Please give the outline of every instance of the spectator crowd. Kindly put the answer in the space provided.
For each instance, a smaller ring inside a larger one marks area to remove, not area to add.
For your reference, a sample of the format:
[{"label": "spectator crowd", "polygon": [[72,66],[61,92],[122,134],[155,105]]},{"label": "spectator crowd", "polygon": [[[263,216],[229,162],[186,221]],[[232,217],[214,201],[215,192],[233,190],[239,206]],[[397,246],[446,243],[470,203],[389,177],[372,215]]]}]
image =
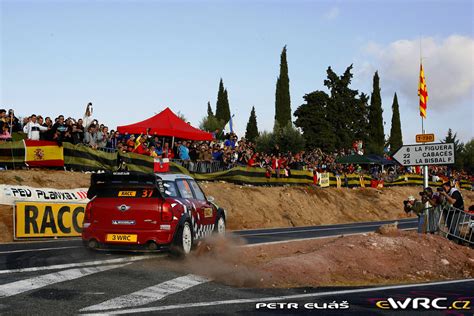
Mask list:
[{"label": "spectator crowd", "polygon": [[[343,149],[330,153],[317,149],[295,152],[284,152],[276,145],[268,152],[258,152],[256,144],[232,133],[226,134],[223,140],[207,141],[188,141],[153,135],[148,131],[142,135],[122,134],[91,118],[91,104],[89,103],[84,117],[77,119],[60,115],[54,119],[33,114],[19,120],[15,115],[13,110],[0,109],[0,141],[11,139],[13,133],[25,133],[27,139],[55,141],[59,144],[66,142],[88,146],[95,149],[110,152],[131,152],[158,158],[166,158],[192,164],[197,162],[212,163],[217,163],[223,168],[230,168],[234,166],[243,166],[258,167],[266,169],[267,176],[286,177],[291,176],[291,170],[310,170],[314,172],[330,172],[341,175],[348,174],[370,174],[373,178],[382,179],[405,173],[421,173],[421,167],[402,167],[394,164],[383,168],[379,165],[340,164],[336,162],[337,158],[352,154],[363,154],[363,143],[359,140],[355,140],[352,148]],[[443,179],[455,176],[462,178],[468,178],[467,173],[452,174],[449,168],[441,166],[431,166],[430,171],[433,180]]]}]

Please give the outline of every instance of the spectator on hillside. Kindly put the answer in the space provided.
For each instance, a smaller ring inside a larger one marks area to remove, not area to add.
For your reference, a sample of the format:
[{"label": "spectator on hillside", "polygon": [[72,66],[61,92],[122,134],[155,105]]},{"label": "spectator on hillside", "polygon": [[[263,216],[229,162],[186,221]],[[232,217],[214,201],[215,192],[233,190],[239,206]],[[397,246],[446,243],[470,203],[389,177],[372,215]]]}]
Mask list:
[{"label": "spectator on hillside", "polygon": [[172,149],[170,147],[168,142],[166,142],[164,143],[163,152],[163,158],[174,159],[174,153]]},{"label": "spectator on hillside", "polygon": [[47,129],[39,124],[37,121],[37,116],[34,114],[30,116],[30,117],[27,124],[24,126],[23,131],[26,135],[27,133],[27,138],[30,140],[40,140],[40,131],[46,131]]},{"label": "spectator on hillside", "polygon": [[7,117],[7,121],[9,125],[10,123],[10,128],[12,131],[13,132],[18,132],[22,131],[22,127],[20,126],[20,122],[18,118],[14,115],[14,111],[13,109],[9,109]]},{"label": "spectator on hillside", "polygon": [[75,123],[72,127],[72,133],[73,143],[75,144],[79,144],[83,142],[85,131],[84,133],[84,128],[82,119],[79,119],[76,124]]},{"label": "spectator on hillside", "polygon": [[47,128],[47,131],[43,132],[40,136],[42,140],[51,140],[53,139],[53,135],[52,128],[53,124],[51,118],[49,117],[45,117],[44,122],[42,125],[42,126]]},{"label": "spectator on hillside", "polygon": [[146,138],[144,137],[140,137],[139,139],[139,143],[137,147],[133,150],[133,152],[138,154],[149,155],[150,152],[146,143]]},{"label": "spectator on hillside", "polygon": [[107,141],[108,141],[107,137],[108,133],[108,128],[107,126],[103,126],[98,132],[98,145],[97,143],[98,148],[105,148],[107,145]]},{"label": "spectator on hillside", "polygon": [[51,131],[52,129],[53,140],[60,142],[62,142],[66,131],[67,131],[68,128],[65,123],[64,117],[65,116],[61,115],[57,117],[54,124],[53,125]]},{"label": "spectator on hillside", "polygon": [[190,159],[188,143],[185,141],[178,147],[179,157],[180,159],[184,161],[189,161],[192,159]]},{"label": "spectator on hillside", "polygon": [[9,125],[3,121],[0,120],[0,141],[4,141],[9,140],[11,139],[11,135],[9,131]]},{"label": "spectator on hillside", "polygon": [[0,109],[0,122],[7,123],[8,121],[6,111],[5,109]]},{"label": "spectator on hillside", "polygon": [[110,137],[108,137],[107,142],[107,148],[111,148],[113,149],[117,148],[118,145],[120,141],[120,133],[117,131],[112,130],[110,134]]},{"label": "spectator on hillside", "polygon": [[84,141],[84,143],[92,148],[96,149],[98,146],[98,142],[99,136],[98,134],[96,125],[92,124],[88,127],[86,134],[85,132]]}]

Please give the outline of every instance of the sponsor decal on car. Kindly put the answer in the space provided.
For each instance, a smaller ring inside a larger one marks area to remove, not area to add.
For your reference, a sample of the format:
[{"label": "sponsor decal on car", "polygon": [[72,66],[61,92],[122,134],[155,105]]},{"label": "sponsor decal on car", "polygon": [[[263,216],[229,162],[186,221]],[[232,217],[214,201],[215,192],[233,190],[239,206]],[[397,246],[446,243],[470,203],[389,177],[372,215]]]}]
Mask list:
[{"label": "sponsor decal on car", "polygon": [[115,225],[135,225],[135,220],[112,220],[112,224]]}]

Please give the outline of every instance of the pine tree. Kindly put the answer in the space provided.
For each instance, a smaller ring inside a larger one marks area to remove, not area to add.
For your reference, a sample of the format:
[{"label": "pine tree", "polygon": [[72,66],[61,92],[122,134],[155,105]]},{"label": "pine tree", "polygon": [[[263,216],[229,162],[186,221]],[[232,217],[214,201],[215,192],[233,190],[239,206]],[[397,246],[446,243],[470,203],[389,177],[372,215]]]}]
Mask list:
[{"label": "pine tree", "polygon": [[318,90],[305,95],[304,99],[306,103],[301,105],[294,113],[296,118],[295,125],[302,129],[307,148],[320,148],[326,151],[334,151],[335,149],[350,148],[355,140],[367,141],[368,137],[368,96],[350,88],[352,76],[352,65],[350,65],[340,77],[329,66],[327,70],[327,79],[323,82],[330,92],[330,95],[324,91]]},{"label": "pine tree", "polygon": [[256,116],[255,109],[256,108],[252,107],[248,123],[247,124],[245,138],[253,143],[259,134],[258,129]]},{"label": "pine tree", "polygon": [[208,117],[213,117],[214,115],[214,114],[211,107],[210,101],[208,101],[207,108],[207,113]]},{"label": "pine tree", "polygon": [[367,145],[368,153],[382,155],[384,150],[385,140],[383,122],[382,111],[383,113],[380,92],[380,88],[378,72],[376,71],[373,78],[373,91],[371,96],[371,100],[369,110],[369,136],[370,138]]},{"label": "pine tree", "polygon": [[226,122],[223,124],[225,124],[229,121],[230,117],[230,112],[228,99],[227,90],[223,88],[225,87],[224,86],[222,78],[220,80],[218,93],[216,106],[216,110],[215,117],[221,121]]},{"label": "pine tree", "polygon": [[396,150],[403,145],[401,126],[400,115],[397,95],[395,92],[392,107],[392,114],[391,127],[389,145],[390,143],[390,150],[392,153]]},{"label": "pine tree", "polygon": [[280,127],[282,128],[291,123],[291,106],[289,84],[288,68],[287,59],[287,50],[285,45],[281,54],[280,67],[280,74],[277,80],[276,86],[275,101],[275,121],[278,122]]},{"label": "pine tree", "polygon": [[458,170],[462,169],[464,163],[463,158],[464,158],[463,154],[464,150],[464,143],[461,142],[457,137],[457,133],[453,133],[452,129],[450,128],[449,127],[447,135],[443,141],[442,139],[442,143],[453,143],[454,149],[455,161],[454,165],[450,165],[455,169]]}]

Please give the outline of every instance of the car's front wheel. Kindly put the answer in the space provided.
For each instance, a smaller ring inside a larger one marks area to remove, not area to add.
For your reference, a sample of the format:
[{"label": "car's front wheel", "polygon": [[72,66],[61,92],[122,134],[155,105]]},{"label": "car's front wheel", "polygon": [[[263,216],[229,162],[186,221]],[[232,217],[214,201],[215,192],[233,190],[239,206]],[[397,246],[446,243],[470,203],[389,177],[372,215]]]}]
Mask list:
[{"label": "car's front wheel", "polygon": [[215,233],[219,234],[220,235],[225,235],[226,226],[225,217],[220,214],[217,219],[215,229]]}]

